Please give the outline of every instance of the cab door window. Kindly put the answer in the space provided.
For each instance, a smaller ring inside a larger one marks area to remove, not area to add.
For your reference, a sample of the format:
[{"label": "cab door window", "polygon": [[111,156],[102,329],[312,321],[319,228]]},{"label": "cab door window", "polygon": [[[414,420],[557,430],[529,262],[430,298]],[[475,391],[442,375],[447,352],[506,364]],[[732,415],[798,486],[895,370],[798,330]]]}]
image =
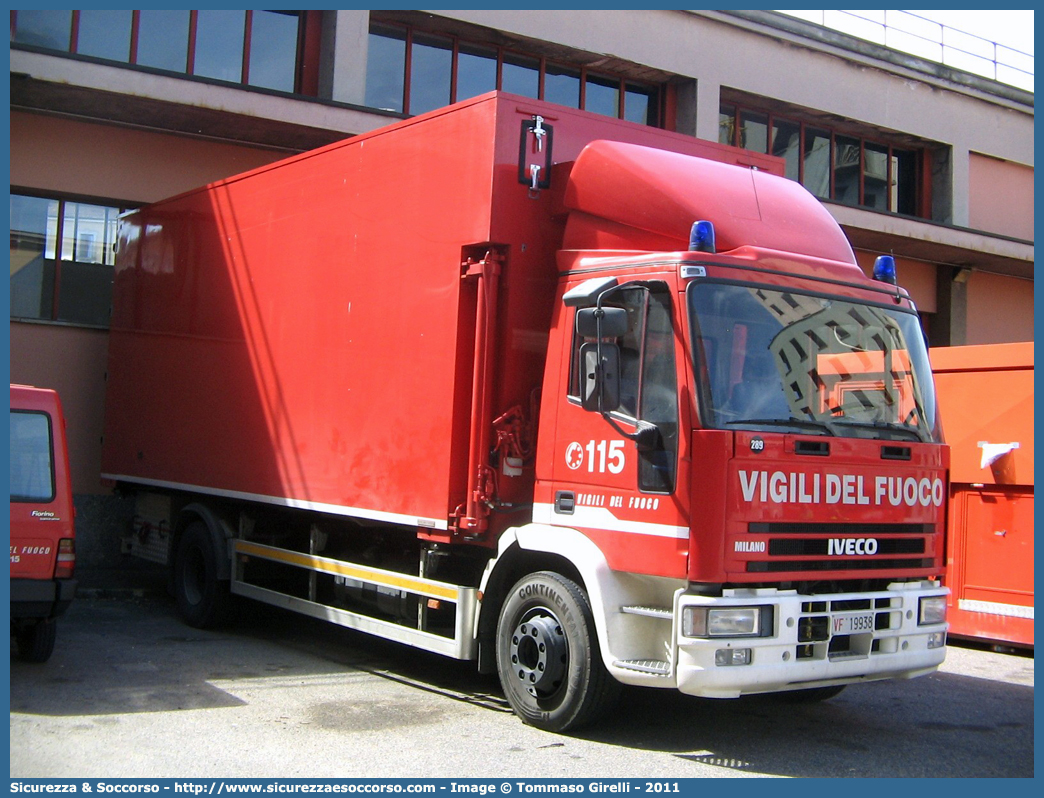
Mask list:
[{"label": "cab door window", "polygon": [[655,425],[659,431],[659,445],[651,449],[639,452],[639,486],[643,491],[668,493],[672,491],[675,483],[675,468],[678,443],[678,399],[673,330],[671,319],[670,295],[665,291],[649,291],[648,295],[641,376],[640,419]]}]

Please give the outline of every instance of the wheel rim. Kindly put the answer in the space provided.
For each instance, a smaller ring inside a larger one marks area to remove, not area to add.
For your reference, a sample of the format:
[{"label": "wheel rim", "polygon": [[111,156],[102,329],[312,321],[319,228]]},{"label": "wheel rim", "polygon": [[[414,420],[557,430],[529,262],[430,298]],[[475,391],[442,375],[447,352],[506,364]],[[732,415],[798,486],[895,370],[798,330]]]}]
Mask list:
[{"label": "wheel rim", "polygon": [[552,693],[561,686],[568,661],[568,647],[563,629],[558,620],[543,608],[521,620],[511,635],[510,655],[512,666],[512,673],[532,696],[541,697]]}]

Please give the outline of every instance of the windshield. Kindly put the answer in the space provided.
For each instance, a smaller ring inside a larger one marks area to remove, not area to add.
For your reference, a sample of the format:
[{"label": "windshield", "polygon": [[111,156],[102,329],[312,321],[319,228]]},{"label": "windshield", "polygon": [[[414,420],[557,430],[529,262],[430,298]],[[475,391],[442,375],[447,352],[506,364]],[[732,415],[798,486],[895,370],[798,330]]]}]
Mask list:
[{"label": "windshield", "polygon": [[930,441],[936,439],[934,388],[923,335],[915,312],[774,288],[700,280],[689,284],[688,295],[701,415],[706,426],[730,429],[775,429],[843,436]]}]

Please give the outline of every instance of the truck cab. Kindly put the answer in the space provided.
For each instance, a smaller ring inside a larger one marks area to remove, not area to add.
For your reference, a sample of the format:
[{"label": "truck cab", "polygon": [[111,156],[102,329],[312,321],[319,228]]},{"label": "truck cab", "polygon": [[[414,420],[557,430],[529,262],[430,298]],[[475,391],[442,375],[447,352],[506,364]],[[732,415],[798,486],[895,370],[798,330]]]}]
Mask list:
[{"label": "truck cab", "polygon": [[10,390],[10,567],[11,629],[21,659],[32,662],[45,662],[53,652],[56,635],[56,620],[69,606],[75,594],[74,516],[64,419],[58,394],[52,390],[12,384]]}]

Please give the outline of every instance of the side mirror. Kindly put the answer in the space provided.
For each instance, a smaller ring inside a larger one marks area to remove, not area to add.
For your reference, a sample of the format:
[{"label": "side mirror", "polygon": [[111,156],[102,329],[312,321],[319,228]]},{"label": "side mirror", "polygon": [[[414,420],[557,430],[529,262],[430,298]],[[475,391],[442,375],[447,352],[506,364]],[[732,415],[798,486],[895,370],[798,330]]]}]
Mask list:
[{"label": "side mirror", "polygon": [[586,338],[617,338],[625,334],[628,329],[627,311],[622,308],[583,308],[576,311],[576,330],[579,335]]},{"label": "side mirror", "polygon": [[[620,404],[620,352],[617,344],[602,342],[601,344],[590,342],[580,346],[580,385],[581,405],[584,410],[607,413],[617,410]],[[601,362],[599,362],[599,348],[601,352]]]}]

